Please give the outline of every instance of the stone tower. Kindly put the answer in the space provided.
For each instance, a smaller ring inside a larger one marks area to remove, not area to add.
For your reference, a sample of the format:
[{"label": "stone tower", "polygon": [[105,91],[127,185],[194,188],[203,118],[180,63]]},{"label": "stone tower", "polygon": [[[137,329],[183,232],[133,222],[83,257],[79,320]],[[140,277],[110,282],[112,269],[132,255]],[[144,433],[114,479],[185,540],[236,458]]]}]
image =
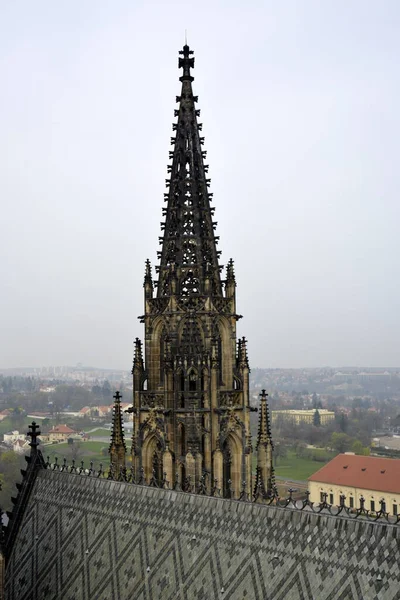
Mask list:
[{"label": "stone tower", "polygon": [[145,326],[144,358],[141,340],[136,338],[133,367],[133,421],[132,458],[135,471],[148,481],[152,478],[160,483],[167,480],[169,485],[189,491],[203,487],[206,494],[218,490],[226,497],[237,497],[242,493],[251,494],[251,448],[249,389],[249,368],[246,339],[237,340],[236,285],[233,260],[228,261],[224,280],[220,277],[224,267],[219,263],[218,238],[215,234],[214,209],[210,206],[212,195],[209,191],[208,167],[205,163],[204,139],[201,135],[200,110],[196,108],[198,98],[193,95],[191,70],[194,66],[193,53],[186,44],[180,52],[179,67],[183,69],[181,95],[176,98],[178,107],[175,111],[174,135],[171,139],[170,164],[167,168],[164,220],[161,224],[159,264],[156,268],[157,281],[153,280],[150,262],[146,261],[144,284],[145,312],[141,319]]}]

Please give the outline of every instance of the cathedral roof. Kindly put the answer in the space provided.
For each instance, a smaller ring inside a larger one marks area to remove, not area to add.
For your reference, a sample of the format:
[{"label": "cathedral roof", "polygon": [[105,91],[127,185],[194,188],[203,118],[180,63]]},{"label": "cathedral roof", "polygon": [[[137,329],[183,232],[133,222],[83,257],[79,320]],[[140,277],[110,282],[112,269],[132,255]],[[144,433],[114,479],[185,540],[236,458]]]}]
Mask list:
[{"label": "cathedral roof", "polygon": [[33,598],[61,598],[65,600],[114,599],[123,600],[222,599],[237,600],[318,598],[342,600],[353,598],[391,600],[397,597],[400,586],[400,573],[397,564],[400,546],[400,527],[392,525],[257,504],[183,493],[48,469],[39,469],[24,510],[24,516],[13,546],[6,573],[6,600],[27,600]]}]

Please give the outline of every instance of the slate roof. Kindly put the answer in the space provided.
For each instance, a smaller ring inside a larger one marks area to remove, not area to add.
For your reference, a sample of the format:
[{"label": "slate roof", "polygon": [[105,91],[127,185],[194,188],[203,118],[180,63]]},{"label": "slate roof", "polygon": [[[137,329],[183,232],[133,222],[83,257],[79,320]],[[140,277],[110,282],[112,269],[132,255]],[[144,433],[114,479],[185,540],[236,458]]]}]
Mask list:
[{"label": "slate roof", "polygon": [[309,477],[309,481],[340,485],[344,487],[351,487],[386,492],[400,493],[400,460],[396,459],[344,454],[340,454],[334,458],[315,473]]},{"label": "slate roof", "polygon": [[37,472],[12,549],[6,572],[6,600],[56,599],[71,600],[210,600],[214,599],[231,600],[342,600],[346,599],[393,600],[400,598],[400,572],[399,567],[400,527],[386,523],[372,522],[252,503],[196,495],[40,468]]}]

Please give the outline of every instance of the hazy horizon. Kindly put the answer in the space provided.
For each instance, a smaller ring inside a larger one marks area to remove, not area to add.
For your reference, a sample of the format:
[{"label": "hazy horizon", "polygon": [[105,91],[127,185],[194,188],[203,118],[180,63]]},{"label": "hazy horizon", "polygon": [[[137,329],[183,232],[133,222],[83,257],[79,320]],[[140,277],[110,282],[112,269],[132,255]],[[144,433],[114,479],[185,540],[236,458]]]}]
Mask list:
[{"label": "hazy horizon", "polygon": [[183,3],[84,0],[80,4],[18,1],[0,6],[0,74],[3,92],[0,99],[0,191],[2,206],[0,324],[0,368],[76,364],[107,364],[112,369],[130,369],[134,338],[145,335],[137,316],[143,314],[143,279],[145,258],[156,264],[161,217],[176,95],[180,93],[178,54],[188,29],[188,42],[195,52],[194,91],[198,96],[211,180],[222,265],[232,256],[237,278],[237,311],[244,316],[237,331],[248,338],[250,366],[257,368],[318,368],[323,365],[396,367],[399,362],[400,251],[399,236],[400,134],[399,101],[400,4],[392,0],[381,3],[357,0],[329,2],[287,0],[283,5],[271,1]]},{"label": "hazy horizon", "polygon": [[[288,367],[284,366],[272,367],[256,365],[251,365],[251,370],[261,369],[262,370],[320,370],[324,369],[341,370],[357,369],[374,370],[383,370],[387,369],[391,371],[396,370],[400,370],[400,366],[368,365],[331,365]],[[11,371],[46,368],[44,369],[55,368],[88,369],[92,370],[111,371],[131,371],[131,366],[126,368],[120,367],[113,368],[99,365],[71,364],[60,365],[56,364],[52,365],[27,366],[27,365],[19,367],[2,367],[0,364],[0,373],[6,371]]]}]

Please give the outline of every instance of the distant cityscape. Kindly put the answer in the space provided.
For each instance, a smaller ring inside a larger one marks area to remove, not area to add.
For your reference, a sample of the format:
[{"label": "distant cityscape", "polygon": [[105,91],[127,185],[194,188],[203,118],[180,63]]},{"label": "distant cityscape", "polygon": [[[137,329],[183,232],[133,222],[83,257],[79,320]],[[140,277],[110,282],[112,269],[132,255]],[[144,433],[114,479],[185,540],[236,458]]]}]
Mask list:
[{"label": "distant cityscape", "polygon": [[[342,396],[372,395],[383,398],[389,394],[400,400],[400,368],[388,367],[377,368],[373,367],[342,367],[338,368],[328,367],[321,368],[253,368],[250,375],[250,385],[253,393],[262,388],[266,388],[270,392],[306,392]],[[74,366],[50,366],[0,369],[0,374],[4,377],[30,377],[43,383],[40,391],[51,391],[52,384],[67,383],[77,383],[85,388],[108,381],[113,389],[117,389],[121,383],[126,390],[132,389],[132,377],[130,371],[124,370],[100,368],[88,366],[79,363]]]}]

